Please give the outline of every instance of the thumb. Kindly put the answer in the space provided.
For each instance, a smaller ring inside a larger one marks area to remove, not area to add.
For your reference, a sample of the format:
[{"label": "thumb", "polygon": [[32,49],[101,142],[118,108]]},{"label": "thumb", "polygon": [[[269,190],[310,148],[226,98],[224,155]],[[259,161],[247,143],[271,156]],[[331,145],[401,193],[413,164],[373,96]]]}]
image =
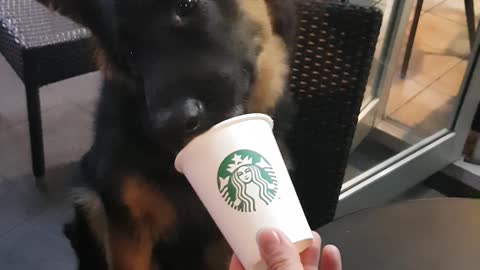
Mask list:
[{"label": "thumb", "polygon": [[263,230],[258,233],[257,240],[260,249],[260,253],[262,258],[267,266],[268,270],[294,270],[303,269],[301,262],[301,260],[296,248],[284,234],[277,230],[270,229],[266,230]]}]

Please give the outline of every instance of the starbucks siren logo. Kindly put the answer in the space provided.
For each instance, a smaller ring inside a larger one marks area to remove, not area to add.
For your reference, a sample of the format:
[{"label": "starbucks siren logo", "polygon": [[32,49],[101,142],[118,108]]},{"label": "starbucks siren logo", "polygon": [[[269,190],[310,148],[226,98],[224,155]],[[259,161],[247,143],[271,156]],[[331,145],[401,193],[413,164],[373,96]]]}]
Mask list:
[{"label": "starbucks siren logo", "polygon": [[234,209],[243,212],[255,212],[257,204],[261,203],[268,205],[274,200],[277,193],[277,180],[273,169],[266,159],[256,152],[249,150],[239,150],[225,157],[218,170],[217,182],[218,188],[225,201]]}]

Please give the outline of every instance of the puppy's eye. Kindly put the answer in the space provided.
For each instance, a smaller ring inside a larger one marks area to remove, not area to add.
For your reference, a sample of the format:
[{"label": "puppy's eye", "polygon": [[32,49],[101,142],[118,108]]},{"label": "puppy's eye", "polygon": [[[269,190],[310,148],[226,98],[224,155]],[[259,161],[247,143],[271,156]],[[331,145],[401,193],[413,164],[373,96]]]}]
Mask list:
[{"label": "puppy's eye", "polygon": [[186,17],[192,14],[198,7],[199,0],[178,0],[176,6],[176,14],[181,17]]}]

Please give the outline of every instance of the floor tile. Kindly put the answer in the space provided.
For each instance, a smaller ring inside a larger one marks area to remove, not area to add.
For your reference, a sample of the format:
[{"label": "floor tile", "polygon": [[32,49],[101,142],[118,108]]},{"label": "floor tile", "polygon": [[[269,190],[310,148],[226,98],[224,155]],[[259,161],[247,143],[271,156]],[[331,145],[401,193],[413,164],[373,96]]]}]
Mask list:
[{"label": "floor tile", "polygon": [[[48,111],[43,115],[44,145],[47,168],[66,164],[78,160],[85,151],[87,151],[91,141],[92,125],[92,115],[74,105],[66,105],[64,106],[58,106]],[[31,167],[30,148],[28,128],[27,123],[23,123],[0,132],[0,147],[3,149],[0,152],[0,175],[6,177],[12,177],[20,175],[31,175]]]},{"label": "floor tile", "polygon": [[54,166],[50,166],[47,171],[45,176],[41,179],[42,183],[42,187],[45,192],[45,196],[50,202],[62,204],[70,201],[71,189],[76,186],[81,185],[83,181],[80,176],[79,162],[72,162]]},{"label": "floor tile", "polygon": [[[88,111],[93,112],[100,87],[100,77],[98,72],[95,72],[69,79],[42,87],[40,89],[40,98],[42,114],[51,109],[57,106],[63,106],[67,104],[75,104]],[[25,91],[23,82],[19,78],[3,57],[0,54],[0,80],[2,83],[0,90],[0,121],[4,119],[10,123],[17,124],[27,121],[27,111]]]},{"label": "floor tile", "polygon": [[24,86],[22,82],[14,71],[10,66],[3,56],[0,53],[0,79],[1,83],[0,92],[0,114],[1,118],[6,119],[10,122],[15,123],[27,120],[26,101]]},{"label": "floor tile", "polygon": [[421,16],[415,40],[414,46],[416,49],[431,53],[453,55],[459,57],[468,55],[470,50],[468,40],[467,29],[464,27],[441,17],[426,13]]},{"label": "floor tile", "polygon": [[36,222],[32,222],[19,227],[12,231],[6,236],[0,239],[0,257],[6,264],[19,265],[24,265],[23,269],[50,270],[54,269],[71,270],[75,270],[75,258],[73,250],[71,249],[67,239],[62,234],[46,231],[38,227]]},{"label": "floor tile", "polygon": [[[4,58],[0,56],[0,79],[2,82],[2,86],[0,89],[0,94],[2,98],[0,100],[0,115],[11,123],[16,124],[27,121],[27,108],[24,84],[23,83],[9,65]],[[65,94],[51,94],[50,88],[48,86],[44,86],[39,89],[42,113],[44,113],[55,106],[70,103]]]},{"label": "floor tile", "polygon": [[0,133],[3,130],[5,130],[11,126],[12,124],[9,120],[2,115],[0,113]]},{"label": "floor tile", "polygon": [[24,123],[0,131],[0,148],[2,149],[0,152],[0,176],[9,178],[22,175],[31,175],[31,168],[30,145],[28,134],[28,128],[25,122]]},{"label": "floor tile", "polygon": [[442,92],[443,93],[449,95],[453,97],[457,96],[460,90],[460,88],[464,78],[466,69],[468,65],[467,61],[463,60],[442,76],[436,81],[431,85],[431,89]]},{"label": "floor tile", "polygon": [[415,49],[414,49],[411,56],[410,63],[407,70],[407,79],[413,80],[418,84],[422,86],[427,87],[435,81],[457,64],[463,60],[459,57],[442,54],[431,53]]},{"label": "floor tile", "polygon": [[66,164],[77,160],[87,151],[90,146],[92,138],[92,130],[93,120],[91,115],[76,107],[70,106],[72,107],[59,107],[55,110],[52,110],[44,116],[44,123],[45,134],[44,138],[47,166],[51,167]]},{"label": "floor tile", "polygon": [[427,11],[440,4],[446,0],[424,0],[424,4],[423,5],[422,10]]},{"label": "floor tile", "polygon": [[[464,2],[463,0],[447,0],[436,6],[429,11],[430,14],[445,18],[456,23],[466,26],[466,16]],[[477,20],[475,25],[477,25],[478,19],[480,16],[480,1],[474,1],[474,5],[476,16],[476,20]]]},{"label": "floor tile", "polygon": [[59,200],[44,192],[38,191],[34,184],[34,177],[17,177],[0,181],[0,202],[4,207],[0,208],[0,251],[0,269],[75,269],[75,258],[69,244],[62,231],[64,223],[72,218],[72,208],[69,200],[65,198]]},{"label": "floor tile", "polygon": [[409,102],[401,107],[389,117],[394,120],[408,127],[419,136],[423,137],[426,136],[431,135],[443,128],[449,128],[451,124],[452,114],[455,102],[455,99],[450,96],[431,89],[426,89]]},{"label": "floor tile", "polygon": [[60,97],[67,101],[78,105],[82,108],[87,110],[93,113],[100,90],[101,82],[100,72],[94,72],[72,78],[46,86],[42,93],[44,99],[57,99]]},{"label": "floor tile", "polygon": [[34,225],[36,229],[43,231],[41,232],[49,233],[53,235],[57,235],[64,239],[63,231],[63,227],[65,223],[70,221],[73,217],[73,208],[69,200],[64,200],[66,201],[51,203],[48,209],[44,212],[29,221],[27,225],[23,225],[27,227]]},{"label": "floor tile", "polygon": [[0,181],[0,242],[2,243],[1,237],[8,233],[16,227],[22,224],[27,220],[40,214],[44,211],[48,205],[43,194],[38,191],[35,186],[33,177],[17,177],[15,178],[8,178]]},{"label": "floor tile", "polygon": [[401,79],[398,74],[394,78],[391,86],[388,100],[386,110],[386,114],[389,115],[396,110],[409,101],[422,91],[425,88],[421,85],[420,85],[411,79]]}]

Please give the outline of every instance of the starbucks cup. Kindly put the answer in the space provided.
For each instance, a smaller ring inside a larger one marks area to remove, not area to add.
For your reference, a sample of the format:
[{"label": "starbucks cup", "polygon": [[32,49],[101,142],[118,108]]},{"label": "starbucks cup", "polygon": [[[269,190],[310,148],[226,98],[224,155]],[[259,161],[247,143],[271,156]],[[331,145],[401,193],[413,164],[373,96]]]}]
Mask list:
[{"label": "starbucks cup", "polygon": [[313,239],[312,234],[272,131],[273,125],[272,119],[266,115],[260,114],[248,114],[229,119],[218,124],[205,133],[192,140],[176,157],[175,166],[178,171],[184,174],[245,268],[257,270],[266,269],[265,263],[261,259],[256,239],[257,232],[263,228],[275,228],[281,230],[296,246],[299,253],[310,245]]}]

